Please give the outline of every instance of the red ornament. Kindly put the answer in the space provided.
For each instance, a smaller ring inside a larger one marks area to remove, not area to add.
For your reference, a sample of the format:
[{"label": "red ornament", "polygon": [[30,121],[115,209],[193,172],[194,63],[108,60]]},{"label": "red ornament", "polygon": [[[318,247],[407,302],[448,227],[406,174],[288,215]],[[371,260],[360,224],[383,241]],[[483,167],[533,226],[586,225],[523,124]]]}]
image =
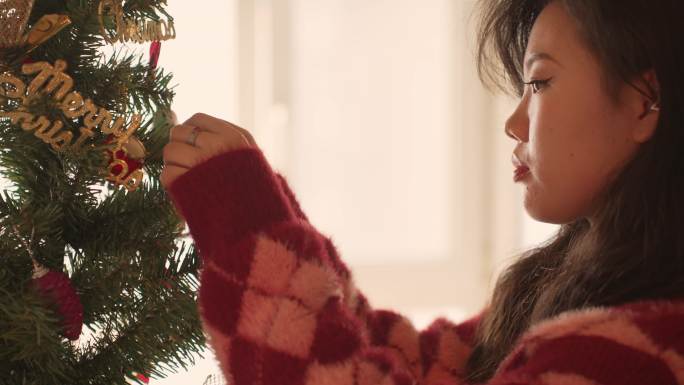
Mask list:
[{"label": "red ornament", "polygon": [[[132,383],[138,384],[142,382],[144,384],[149,384],[150,380],[150,378],[144,374],[133,371],[129,372],[126,376],[126,382],[129,384],[134,384]],[[138,380],[136,381],[134,383],[134,380]]]},{"label": "red ornament", "polygon": [[142,381],[145,384],[149,384],[149,378],[142,374],[138,373],[137,375],[137,379]]},{"label": "red ornament", "polygon": [[62,318],[63,329],[63,335],[69,339],[74,340],[78,339],[81,333],[83,322],[83,309],[78,295],[72,285],[68,276],[61,272],[49,271],[41,275],[39,274],[33,281],[38,291],[55,303],[57,307],[58,312]]},{"label": "red ornament", "polygon": [[[126,143],[115,151],[107,150],[108,160],[108,172],[111,180],[125,181],[134,173],[142,168],[144,164],[145,154],[145,149],[143,144],[135,137],[130,137]],[[111,135],[104,143],[109,144],[115,138]]]},{"label": "red ornament", "polygon": [[150,50],[150,62],[149,64],[150,72],[153,72],[157,67],[160,54],[161,46],[161,42],[159,41],[155,41],[151,43]]},{"label": "red ornament", "polygon": [[143,164],[142,160],[135,159],[128,155],[123,149],[119,149],[117,152],[107,151],[109,156],[109,169],[111,174],[119,176],[124,180],[128,178],[131,174],[137,170],[142,168]]}]

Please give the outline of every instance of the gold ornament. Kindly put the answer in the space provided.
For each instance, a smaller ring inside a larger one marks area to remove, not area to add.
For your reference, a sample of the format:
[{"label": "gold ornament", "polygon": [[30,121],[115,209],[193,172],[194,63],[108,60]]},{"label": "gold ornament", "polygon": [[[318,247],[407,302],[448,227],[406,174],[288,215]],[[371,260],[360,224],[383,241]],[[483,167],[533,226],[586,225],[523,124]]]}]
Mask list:
[{"label": "gold ornament", "polygon": [[33,5],[33,0],[0,0],[0,48],[10,48],[22,45],[25,39],[24,33]]},{"label": "gold ornament", "polygon": [[143,160],[146,156],[146,151],[144,145],[136,136],[129,138],[126,144],[123,145],[122,148],[131,159],[139,160]]},{"label": "gold ornament", "polygon": [[[129,191],[134,191],[141,185],[144,174],[141,169],[138,169],[129,174],[129,168],[127,162],[122,159],[117,159],[111,162],[107,170],[109,175],[105,179],[125,187]],[[118,172],[115,170],[121,170]]]},{"label": "gold ornament", "polygon": [[28,53],[55,35],[65,27],[71,24],[71,20],[67,15],[51,14],[49,15],[45,15],[32,27],[27,36],[26,41],[30,47]]},{"label": "gold ornament", "polygon": [[[167,21],[161,20],[157,21],[153,20],[137,20],[124,17],[122,0],[101,0],[98,8],[98,12],[100,27],[100,31],[105,41],[111,44],[118,42],[124,43],[129,42],[139,43],[168,40],[176,37],[175,25],[172,18]],[[111,16],[114,20],[116,27],[114,34],[107,33],[104,20],[106,16]]]},{"label": "gold ornament", "polygon": [[34,259],[32,259],[32,263],[34,268],[33,270],[32,277],[33,279],[37,279],[41,278],[46,275],[49,271],[47,268],[39,263]]},{"label": "gold ornament", "polygon": [[52,14],[42,16],[34,25],[25,36],[24,33],[34,0],[0,0],[0,48],[7,48],[21,46],[28,43],[29,47],[28,53],[55,35],[65,27],[72,23],[70,19],[67,15]]},{"label": "gold ornament", "polygon": [[[112,148],[115,153],[128,143],[130,139],[141,124],[142,116],[134,113],[128,120],[123,116],[116,117],[109,111],[104,108],[96,106],[90,99],[84,99],[80,93],[72,90],[74,83],[72,78],[64,72],[67,66],[66,62],[62,60],[57,60],[54,66],[47,62],[39,62],[22,65],[22,74],[27,75],[36,75],[28,86],[20,79],[8,73],[0,74],[0,97],[22,100],[22,105],[14,111],[6,111],[0,110],[0,118],[5,117],[11,119],[12,123],[20,126],[25,131],[30,132],[51,146],[55,151],[78,150],[82,148],[86,141],[93,138],[96,129],[103,133],[114,137]],[[29,100],[39,94],[51,95],[58,104],[65,117],[72,119],[83,117],[84,126],[79,129],[80,133],[78,137],[74,139],[74,134],[68,130],[62,130],[64,124],[59,120],[52,122],[45,116],[36,117],[28,111]],[[126,183],[126,187],[130,190],[129,181],[117,179],[117,183],[122,184]],[[144,157],[144,146],[142,152]]]},{"label": "gold ornament", "polygon": [[[111,181],[119,185],[122,185],[130,191],[136,190],[142,182],[143,176],[142,167],[146,155],[146,151],[142,142],[137,137],[133,136],[117,150],[108,153],[112,160],[108,167],[108,173],[107,180]],[[130,169],[133,165],[133,170]]]}]

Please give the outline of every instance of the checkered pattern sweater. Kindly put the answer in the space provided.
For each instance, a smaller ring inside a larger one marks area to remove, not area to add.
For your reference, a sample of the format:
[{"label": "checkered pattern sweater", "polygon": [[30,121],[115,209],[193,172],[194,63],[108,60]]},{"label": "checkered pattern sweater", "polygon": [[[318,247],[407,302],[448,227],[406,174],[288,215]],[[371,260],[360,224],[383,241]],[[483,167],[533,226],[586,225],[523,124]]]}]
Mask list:
[{"label": "checkered pattern sweater", "polygon": [[[418,332],[405,317],[391,311],[374,310],[354,286],[350,272],[340,259],[331,240],[317,231],[308,221],[282,176],[271,169],[261,150],[252,148],[231,151],[208,160],[181,176],[170,188],[171,197],[186,220],[203,260],[199,304],[205,330],[224,374],[232,385],[463,385],[464,367],[473,345],[473,336],[481,314],[458,325],[440,318],[426,329]],[[684,385],[684,302],[648,301],[607,308],[594,308],[564,313],[534,326],[524,333],[513,350],[501,364],[489,385]]]}]

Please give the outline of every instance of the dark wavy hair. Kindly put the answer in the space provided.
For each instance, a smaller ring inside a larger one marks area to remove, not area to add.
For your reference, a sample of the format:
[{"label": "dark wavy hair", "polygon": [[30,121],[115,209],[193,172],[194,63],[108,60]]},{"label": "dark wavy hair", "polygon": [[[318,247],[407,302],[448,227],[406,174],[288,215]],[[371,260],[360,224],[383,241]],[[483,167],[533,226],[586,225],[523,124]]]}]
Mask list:
[{"label": "dark wavy hair", "polygon": [[[601,196],[598,213],[590,225],[585,217],[563,225],[555,236],[539,247],[525,253],[499,277],[476,336],[476,344],[467,364],[467,381],[479,384],[490,379],[522,333],[532,325],[566,311],[596,306],[611,306],[639,300],[684,298],[684,34],[674,30],[684,16],[684,2],[680,0],[553,0],[561,3],[576,22],[582,39],[602,65],[605,90],[617,102],[617,89],[626,83],[636,87],[634,80],[649,70],[654,70],[659,83],[659,90],[639,90],[659,93],[661,107],[658,125],[652,138],[641,146],[637,153]],[[477,52],[479,74],[484,83],[521,96],[523,91],[523,60],[533,23],[550,0],[481,0]]]}]

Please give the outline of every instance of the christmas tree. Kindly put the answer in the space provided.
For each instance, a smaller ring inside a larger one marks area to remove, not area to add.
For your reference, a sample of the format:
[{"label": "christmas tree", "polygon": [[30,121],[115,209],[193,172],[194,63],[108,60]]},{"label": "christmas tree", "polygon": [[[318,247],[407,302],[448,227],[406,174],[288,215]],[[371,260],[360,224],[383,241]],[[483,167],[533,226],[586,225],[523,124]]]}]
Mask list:
[{"label": "christmas tree", "polygon": [[[5,180],[0,196],[0,384],[125,384],[141,375],[160,378],[192,363],[205,344],[195,303],[199,258],[186,236],[184,227],[157,179],[162,170],[162,152],[174,119],[170,109],[174,94],[170,75],[156,65],[162,41],[175,37],[172,17],[165,12],[166,0],[34,0],[0,0],[0,180]],[[150,58],[127,49],[128,45],[151,47]]]}]

